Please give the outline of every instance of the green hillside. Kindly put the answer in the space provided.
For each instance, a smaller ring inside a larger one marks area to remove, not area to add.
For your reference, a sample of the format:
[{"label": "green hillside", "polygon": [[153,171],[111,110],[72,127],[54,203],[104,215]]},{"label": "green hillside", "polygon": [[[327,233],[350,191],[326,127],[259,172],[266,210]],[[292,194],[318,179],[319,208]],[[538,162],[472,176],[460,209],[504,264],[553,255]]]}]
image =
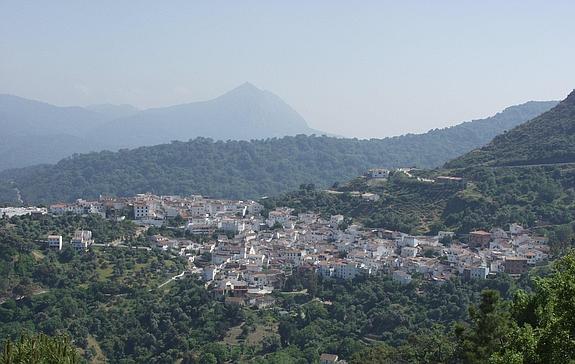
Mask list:
[{"label": "green hillside", "polygon": [[334,353],[350,363],[566,363],[575,358],[575,344],[572,339],[575,326],[575,254],[569,254],[551,265],[538,267],[518,280],[501,273],[494,278],[464,282],[456,278],[438,284],[416,276],[410,285],[399,285],[386,276],[357,277],[353,280],[322,279],[311,271],[297,270],[286,279],[285,290],[274,291],[277,309],[259,310],[226,303],[222,294],[213,294],[195,275],[189,274],[166,285],[160,284],[187,267],[187,259],[171,251],[92,246],[87,253],[77,253],[68,245],[61,252],[49,251],[37,240],[55,231],[63,232],[67,240],[75,229],[84,228],[92,230],[97,241],[111,241],[123,236],[129,246],[147,245],[147,235],[139,235],[131,222],[114,222],[95,216],[46,216],[41,217],[23,216],[0,220],[0,340],[2,348],[0,363],[318,363],[321,353]]},{"label": "green hillside", "polygon": [[[442,169],[412,171],[409,175],[399,172],[395,173],[385,182],[375,183],[363,177],[357,178],[336,188],[344,194],[335,194],[309,188],[304,188],[267,201],[269,208],[278,205],[288,205],[302,211],[308,209],[315,210],[327,214],[342,213],[360,220],[369,226],[393,229],[416,233],[428,233],[446,229],[462,232],[468,232],[475,229],[488,229],[514,222],[529,226],[544,226],[553,229],[572,223],[575,219],[575,165],[568,162],[575,162],[575,92],[555,107],[541,116],[498,137],[487,147],[469,153],[449,163]],[[441,175],[463,177],[467,183],[463,186],[428,182]],[[373,202],[351,195],[350,191],[375,193],[381,197],[379,201]]]},{"label": "green hillside", "polygon": [[569,96],[555,107],[532,120],[496,137],[493,141],[486,146],[447,163],[448,168],[471,166],[480,164],[494,166],[503,166],[566,163],[575,162],[575,90]]},{"label": "green hillside", "polygon": [[295,189],[302,183],[313,183],[319,186],[328,186],[337,181],[344,181],[364,173],[368,168],[416,166],[423,168],[436,167],[455,157],[487,143],[496,135],[536,116],[554,106],[556,101],[544,102],[530,102],[509,108],[490,118],[463,123],[449,128],[432,130],[424,134],[413,134],[392,138],[364,140],[300,135],[293,137],[275,138],[263,140],[216,142],[210,139],[199,138],[186,142],[179,142],[116,152],[100,152],[73,156],[56,164],[32,167],[0,173],[0,182],[16,182],[0,191],[0,202],[14,201],[14,186],[18,187],[26,203],[42,203],[80,198],[96,198],[102,193],[129,195],[148,191],[160,194],[201,194],[219,197],[242,198],[258,198],[265,195],[274,195]]},{"label": "green hillside", "polygon": [[[544,167],[492,169],[487,167],[472,168],[457,172],[469,179],[466,188],[420,181],[414,178],[409,178],[401,173],[396,173],[386,182],[374,184],[362,176],[338,187],[339,194],[330,193],[317,189],[304,188],[264,201],[268,208],[285,205],[295,208],[297,212],[312,210],[328,215],[340,213],[358,220],[371,227],[398,230],[415,234],[426,233],[435,233],[440,230],[450,230],[464,233],[477,229],[487,229],[515,222],[528,226],[560,226],[575,221],[575,166],[559,166],[557,167]],[[354,195],[348,191],[369,192],[381,196],[379,201],[373,202]],[[446,170],[418,171],[419,177],[430,178],[451,172]]]}]

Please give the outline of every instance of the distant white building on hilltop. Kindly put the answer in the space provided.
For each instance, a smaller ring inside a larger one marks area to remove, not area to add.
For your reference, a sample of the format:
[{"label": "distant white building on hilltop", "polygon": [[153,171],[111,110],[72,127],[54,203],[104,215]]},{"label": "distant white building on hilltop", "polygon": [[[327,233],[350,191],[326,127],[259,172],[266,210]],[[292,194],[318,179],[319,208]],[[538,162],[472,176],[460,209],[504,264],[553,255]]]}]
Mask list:
[{"label": "distant white building on hilltop", "polygon": [[385,179],[389,177],[390,172],[388,169],[380,168],[373,168],[368,170],[368,175],[370,178],[377,179]]}]

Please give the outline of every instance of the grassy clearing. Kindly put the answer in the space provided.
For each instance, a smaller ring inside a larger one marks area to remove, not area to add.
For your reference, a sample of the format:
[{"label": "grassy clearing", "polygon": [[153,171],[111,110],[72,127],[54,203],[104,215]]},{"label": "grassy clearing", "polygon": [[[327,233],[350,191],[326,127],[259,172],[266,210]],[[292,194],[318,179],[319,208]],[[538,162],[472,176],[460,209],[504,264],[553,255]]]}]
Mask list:
[{"label": "grassy clearing", "polygon": [[227,332],[223,340],[224,343],[231,345],[239,345],[243,343],[249,346],[261,346],[262,341],[267,337],[277,334],[278,325],[275,321],[274,323],[265,324],[259,324],[255,326],[255,330],[250,332],[245,339],[241,337],[242,332],[243,324],[233,327]]},{"label": "grassy clearing", "polygon": [[101,269],[103,268],[97,268],[98,280],[101,281],[106,281],[112,276],[113,272],[113,267],[109,266],[108,267]]},{"label": "grassy clearing", "polygon": [[90,361],[91,364],[99,364],[106,363],[107,359],[105,355],[100,347],[98,342],[97,341],[92,335],[88,335],[87,339],[88,343],[88,347],[93,349],[95,353],[95,355]]},{"label": "grassy clearing", "polygon": [[31,252],[33,257],[36,261],[40,261],[44,259],[45,258],[45,254],[38,250],[32,250],[32,252]]}]

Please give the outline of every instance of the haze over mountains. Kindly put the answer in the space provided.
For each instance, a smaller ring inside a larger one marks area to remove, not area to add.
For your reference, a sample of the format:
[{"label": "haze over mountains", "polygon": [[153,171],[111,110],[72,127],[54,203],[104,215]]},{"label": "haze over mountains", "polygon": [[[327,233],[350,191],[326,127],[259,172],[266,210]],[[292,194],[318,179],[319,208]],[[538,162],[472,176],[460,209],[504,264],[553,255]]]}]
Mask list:
[{"label": "haze over mountains", "polygon": [[[568,97],[552,109],[529,121],[495,137],[493,141],[484,147],[465,154],[449,162],[442,168],[427,170],[413,170],[409,175],[400,172],[392,173],[390,178],[382,183],[373,183],[370,179],[359,177],[340,183],[337,188],[342,194],[326,193],[318,189],[301,188],[268,200],[268,209],[277,206],[288,206],[294,208],[296,212],[313,211],[329,214],[341,213],[372,227],[409,231],[414,234],[435,233],[440,230],[464,233],[479,229],[488,230],[495,226],[505,226],[511,223],[519,223],[525,226],[557,226],[574,223],[575,212],[575,90]],[[349,191],[368,192],[381,196],[379,200],[374,202],[350,197]],[[463,177],[463,184],[459,181],[445,183],[435,179],[439,176]]]},{"label": "haze over mountains", "polygon": [[[309,127],[306,121],[292,108],[271,92],[262,90],[249,83],[245,83],[213,100],[145,110],[140,110],[130,105],[101,104],[84,107],[60,107],[11,95],[0,95],[0,154],[0,170],[30,166],[35,164],[54,163],[73,154],[104,150],[115,150],[170,142],[174,140],[185,141],[201,136],[219,140],[248,140],[304,134],[326,134]],[[465,123],[449,128],[432,130],[424,134],[412,134],[395,138],[386,138],[386,143],[393,145],[399,141],[407,143],[406,148],[413,148],[412,143],[426,143],[441,141],[429,161],[414,160],[409,163],[421,166],[434,166],[486,143],[498,134],[532,118],[554,106],[556,101],[543,102],[531,102],[511,107],[492,117]]]},{"label": "haze over mountains", "polygon": [[174,140],[187,140],[198,136],[212,138],[218,140],[241,140],[260,139],[300,134],[323,134],[318,131],[310,128],[304,119],[293,109],[277,96],[270,92],[261,90],[249,83],[245,83],[213,100],[145,110],[135,115],[115,120],[99,127],[92,135],[96,138],[106,139],[109,143],[123,147],[132,147],[165,143]]},{"label": "haze over mountains", "polygon": [[[522,105],[511,107],[490,118],[465,123],[449,128],[433,130],[424,134],[381,139],[364,140],[326,137],[297,136],[262,140],[217,142],[205,138],[122,151],[93,153],[67,158],[52,166],[41,166],[2,172],[0,180],[15,182],[26,202],[49,202],[79,198],[96,198],[102,193],[127,195],[148,191],[160,194],[198,194],[235,198],[255,198],[289,191],[304,183],[313,183],[319,186],[327,186],[338,181],[344,181],[364,173],[368,168],[413,166],[428,168],[440,166],[447,161],[485,144],[495,135],[536,116],[554,106],[557,102],[529,102]],[[241,103],[246,85],[222,97],[226,104],[234,104],[230,100]],[[9,195],[3,197],[5,201],[14,199],[14,194],[8,187]],[[170,112],[173,108],[161,109],[161,115]],[[150,117],[157,118],[158,111],[153,110]],[[185,104],[174,109],[188,108]],[[239,108],[250,108],[239,104]]]},{"label": "haze over mountains", "polygon": [[448,163],[446,167],[457,167],[478,165],[503,166],[510,166],[567,163],[575,163],[575,89],[562,101],[557,106],[534,119],[511,130],[507,133],[497,136],[492,142],[480,149],[475,150]]},{"label": "haze over mountains", "polygon": [[60,107],[11,95],[0,95],[0,124],[2,128],[0,152],[3,157],[0,161],[0,170],[44,163],[53,163],[72,154],[103,150],[116,150],[122,148],[165,143],[175,140],[185,141],[199,136],[222,140],[232,139],[239,140],[258,139],[300,134],[323,134],[310,128],[302,117],[278,97],[270,92],[261,90],[248,83],[246,83],[213,100],[140,111],[129,105],[95,105],[87,107]]}]

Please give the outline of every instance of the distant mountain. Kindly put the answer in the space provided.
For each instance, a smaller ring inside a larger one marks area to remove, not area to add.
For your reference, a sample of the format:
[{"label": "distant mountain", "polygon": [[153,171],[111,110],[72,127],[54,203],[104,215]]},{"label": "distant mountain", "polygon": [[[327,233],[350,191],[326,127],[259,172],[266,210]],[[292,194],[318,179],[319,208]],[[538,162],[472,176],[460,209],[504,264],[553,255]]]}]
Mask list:
[{"label": "distant mountain", "polygon": [[108,143],[122,147],[132,147],[165,143],[174,140],[185,141],[198,137],[207,137],[219,140],[245,140],[287,136],[301,134],[323,134],[311,129],[300,115],[277,96],[270,92],[261,90],[249,83],[244,84],[212,100],[146,110],[131,116],[114,120],[97,128],[91,134],[94,138],[104,140]]},{"label": "distant mountain", "polygon": [[0,95],[0,166],[0,170],[37,164],[53,162],[76,153],[95,151],[109,147],[106,144],[84,136],[91,130],[109,120],[104,115],[78,107],[60,107],[11,95]]},{"label": "distant mountain", "polygon": [[[511,106],[491,117],[466,122],[450,127],[431,130],[423,134],[411,134],[385,139],[389,145],[397,148],[416,149],[420,154],[408,165],[422,168],[435,168],[447,161],[484,145],[491,141],[494,137],[523,123],[543,113],[557,105],[558,101],[531,101],[520,105]],[[395,155],[390,153],[387,157],[393,161]]]},{"label": "distant mountain", "polygon": [[3,137],[11,136],[38,135],[73,135],[77,136],[84,135],[91,130],[106,121],[108,119],[101,114],[78,107],[60,107],[37,101],[27,99],[11,95],[0,95],[0,126]]},{"label": "distant mountain", "polygon": [[551,102],[532,102],[510,108],[488,119],[469,122],[454,127],[431,131],[425,134],[390,138],[365,140],[325,137],[299,136],[247,141],[215,141],[201,137],[188,142],[178,142],[115,152],[92,153],[65,159],[53,166],[41,166],[3,172],[0,176],[5,182],[15,182],[26,202],[48,202],[86,197],[96,198],[100,193],[127,195],[148,191],[160,194],[201,194],[221,197],[242,198],[279,194],[296,188],[303,183],[311,183],[321,186],[327,186],[337,181],[344,181],[361,174],[371,167],[400,167],[404,166],[435,167],[486,142],[494,132],[536,115],[557,103]]},{"label": "distant mountain", "polygon": [[[575,91],[553,108],[539,116],[496,137],[485,147],[468,153],[447,163],[445,167],[432,170],[414,170],[409,174],[395,171],[387,181],[376,183],[364,177],[358,177],[339,184],[337,188],[342,194],[333,194],[305,186],[282,195],[265,200],[266,208],[271,209],[277,206],[289,206],[299,211],[316,211],[327,215],[341,213],[374,228],[396,229],[414,234],[435,233],[441,230],[465,233],[478,229],[489,230],[494,227],[505,227],[511,223],[519,223],[549,237],[549,244],[555,253],[573,246],[573,242],[557,236],[555,231],[571,231],[575,215]],[[380,195],[379,201],[368,201],[345,193],[350,191],[368,192]],[[436,179],[440,176],[462,177],[460,181]]]},{"label": "distant mountain", "polygon": [[274,94],[259,89],[247,82],[214,100],[140,111],[132,106],[104,104],[85,107],[60,107],[11,95],[0,95],[0,152],[3,157],[0,161],[0,170],[27,166],[42,163],[54,163],[63,158],[73,154],[165,143],[175,140],[185,141],[198,137],[210,137],[217,140],[245,140],[301,134],[324,134],[310,128],[301,116]]},{"label": "distant mountain", "polygon": [[116,105],[114,104],[98,104],[94,105],[90,105],[85,107],[85,109],[98,113],[112,119],[127,117],[134,115],[140,111],[139,109],[131,105],[127,104]]},{"label": "distant mountain", "polygon": [[[108,152],[84,155],[66,159],[53,166],[32,167],[19,171],[6,171],[0,175],[1,180],[16,182],[25,200],[33,202],[96,196],[101,192],[125,194],[147,190],[162,193],[200,193],[226,197],[256,197],[284,192],[309,182],[322,186],[351,178],[371,167],[417,166],[423,168],[437,167],[449,160],[487,143],[494,136],[546,111],[558,103],[551,102],[530,102],[508,108],[490,118],[468,122],[450,128],[436,129],[420,135],[412,134],[393,138],[364,140],[325,137],[317,138],[277,138],[246,142],[216,142],[202,138],[183,143],[175,143],[114,153]],[[250,139],[314,132],[296,112],[274,95],[247,83],[213,100],[137,112],[132,116],[110,119],[119,113],[135,111],[129,106],[96,106],[88,110],[81,108],[63,108],[11,96],[1,97],[0,110],[5,127],[12,132],[0,134],[0,169],[33,164],[44,164],[74,153],[157,143],[168,140],[187,140],[194,135],[219,135],[215,139]]]},{"label": "distant mountain", "polygon": [[480,149],[475,150],[448,163],[446,167],[450,168],[461,167],[470,167],[480,165],[501,166],[549,164],[571,162],[575,162],[575,89],[566,99],[562,101],[555,107],[530,121],[494,138],[492,142]]}]

